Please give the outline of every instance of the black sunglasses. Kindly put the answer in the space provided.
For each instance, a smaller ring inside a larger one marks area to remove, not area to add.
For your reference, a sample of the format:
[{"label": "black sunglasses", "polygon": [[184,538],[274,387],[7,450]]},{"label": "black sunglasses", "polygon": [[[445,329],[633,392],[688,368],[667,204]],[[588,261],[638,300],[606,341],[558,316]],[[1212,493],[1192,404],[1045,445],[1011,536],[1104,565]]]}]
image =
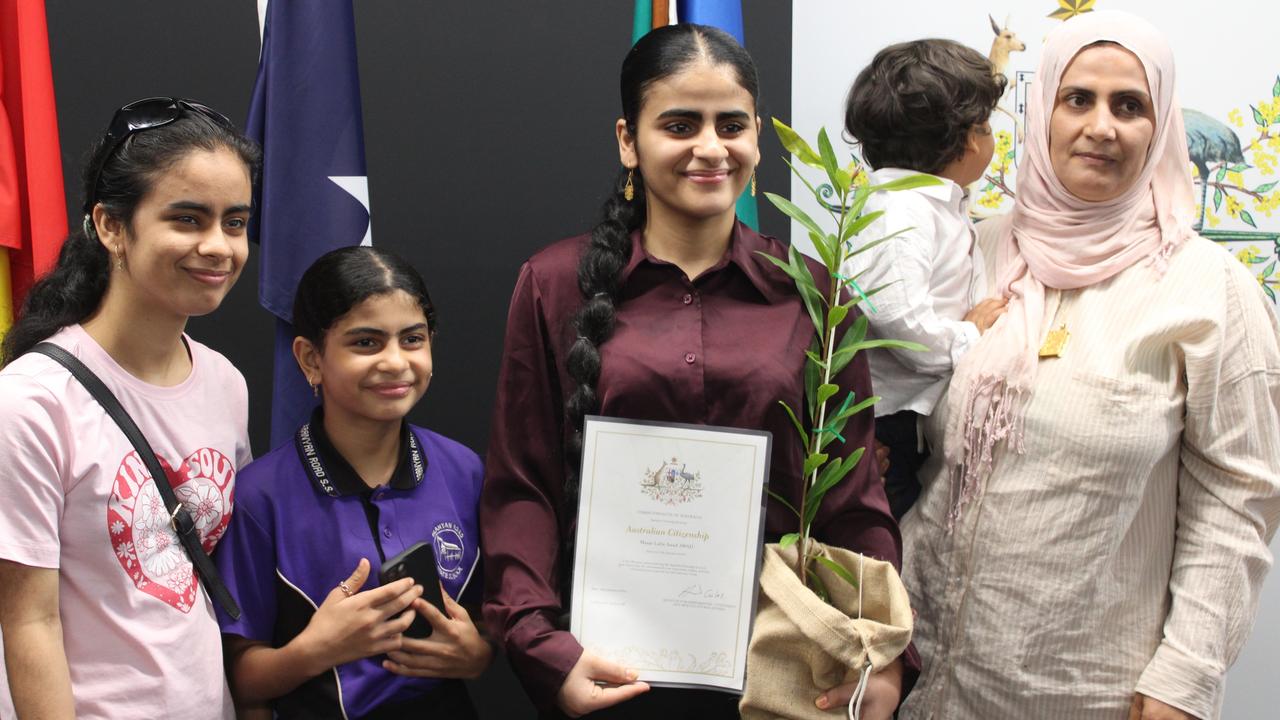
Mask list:
[{"label": "black sunglasses", "polygon": [[84,208],[85,214],[90,214],[97,201],[98,186],[105,166],[129,137],[140,132],[169,124],[179,119],[184,111],[199,114],[230,130],[235,130],[235,126],[227,117],[203,104],[188,100],[171,97],[152,97],[135,101],[120,108],[114,114],[105,136],[108,151],[101,155],[101,160],[93,172],[93,180]]}]

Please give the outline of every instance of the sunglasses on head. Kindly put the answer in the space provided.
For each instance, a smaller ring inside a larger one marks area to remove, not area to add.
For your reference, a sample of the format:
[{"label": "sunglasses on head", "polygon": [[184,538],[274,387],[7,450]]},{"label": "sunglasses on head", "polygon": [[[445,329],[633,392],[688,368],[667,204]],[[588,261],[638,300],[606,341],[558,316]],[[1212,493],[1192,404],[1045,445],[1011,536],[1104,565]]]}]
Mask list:
[{"label": "sunglasses on head", "polygon": [[98,186],[105,166],[129,137],[143,131],[167,125],[177,120],[186,112],[199,114],[226,128],[234,130],[235,126],[227,117],[203,104],[188,100],[171,97],[151,97],[132,102],[118,109],[114,114],[105,136],[108,150],[101,155],[101,160],[95,169],[92,183],[84,208],[85,214],[90,214],[97,201]]}]

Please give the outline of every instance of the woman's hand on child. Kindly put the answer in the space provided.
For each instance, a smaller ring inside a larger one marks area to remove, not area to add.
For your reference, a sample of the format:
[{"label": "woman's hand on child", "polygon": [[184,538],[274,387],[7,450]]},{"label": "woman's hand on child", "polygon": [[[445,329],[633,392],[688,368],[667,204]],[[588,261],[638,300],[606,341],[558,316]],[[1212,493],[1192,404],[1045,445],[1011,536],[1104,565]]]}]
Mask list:
[{"label": "woman's hand on child", "polygon": [[414,600],[413,609],[424,616],[433,628],[432,634],[426,639],[404,637],[399,649],[389,652],[383,667],[390,672],[407,676],[437,678],[476,678],[487,668],[493,656],[492,646],[480,634],[465,608],[454,601],[442,587],[441,593],[448,616],[421,598]]},{"label": "woman's hand on child", "polygon": [[307,655],[314,659],[316,674],[339,664],[392,651],[400,647],[403,632],[412,622],[415,614],[408,608],[422,595],[422,588],[407,578],[364,592],[359,591],[368,578],[370,569],[368,560],[362,558],[352,574],[330,592],[298,638],[308,650]]},{"label": "woman's hand on child", "polygon": [[578,717],[631,699],[650,690],[647,683],[637,681],[637,673],[585,650],[569,673],[557,694],[557,703],[562,710],[571,717]]},{"label": "woman's hand on child", "polygon": [[[866,720],[889,720],[901,701],[903,666],[899,658],[882,670],[870,675],[861,708],[861,719]],[[858,682],[854,681],[830,689],[816,699],[816,706],[824,710],[847,706],[856,689]]]},{"label": "woman's hand on child", "polygon": [[986,298],[978,303],[965,315],[964,320],[976,325],[980,333],[985,333],[996,321],[1002,315],[1007,311],[1007,300],[1003,298]]}]

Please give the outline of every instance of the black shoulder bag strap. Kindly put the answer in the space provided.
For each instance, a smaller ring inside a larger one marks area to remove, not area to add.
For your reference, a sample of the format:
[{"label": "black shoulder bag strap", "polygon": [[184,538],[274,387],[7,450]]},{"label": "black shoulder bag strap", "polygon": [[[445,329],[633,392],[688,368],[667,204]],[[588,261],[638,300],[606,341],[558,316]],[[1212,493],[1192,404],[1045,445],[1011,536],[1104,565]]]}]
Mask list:
[{"label": "black shoulder bag strap", "polygon": [[31,351],[46,355],[66,368],[88,391],[122,430],[139,455],[152,477],[168,512],[171,525],[209,593],[229,617],[238,620],[241,614],[239,607],[229,592],[210,557],[203,549],[194,522],[185,507],[179,502],[155,453],[144,436],[113,394],[98,377],[77,358],[56,344],[43,342],[34,346]]}]

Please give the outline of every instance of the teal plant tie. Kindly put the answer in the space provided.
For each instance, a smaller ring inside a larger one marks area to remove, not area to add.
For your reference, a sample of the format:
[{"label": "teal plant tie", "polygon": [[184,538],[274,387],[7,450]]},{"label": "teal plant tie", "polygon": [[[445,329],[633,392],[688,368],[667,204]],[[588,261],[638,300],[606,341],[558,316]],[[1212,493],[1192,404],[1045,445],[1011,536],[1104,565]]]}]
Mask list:
[{"label": "teal plant tie", "polygon": [[816,434],[824,432],[829,433],[840,440],[841,444],[845,442],[845,438],[835,430],[836,419],[847,409],[854,398],[854,394],[849,392],[839,409],[833,416],[833,420],[824,427],[820,428],[814,428],[813,431]]},{"label": "teal plant tie", "polygon": [[851,285],[855,291],[868,306],[872,313],[878,313],[877,309],[868,296],[853,278],[846,277],[836,272],[835,277],[842,281]]}]

